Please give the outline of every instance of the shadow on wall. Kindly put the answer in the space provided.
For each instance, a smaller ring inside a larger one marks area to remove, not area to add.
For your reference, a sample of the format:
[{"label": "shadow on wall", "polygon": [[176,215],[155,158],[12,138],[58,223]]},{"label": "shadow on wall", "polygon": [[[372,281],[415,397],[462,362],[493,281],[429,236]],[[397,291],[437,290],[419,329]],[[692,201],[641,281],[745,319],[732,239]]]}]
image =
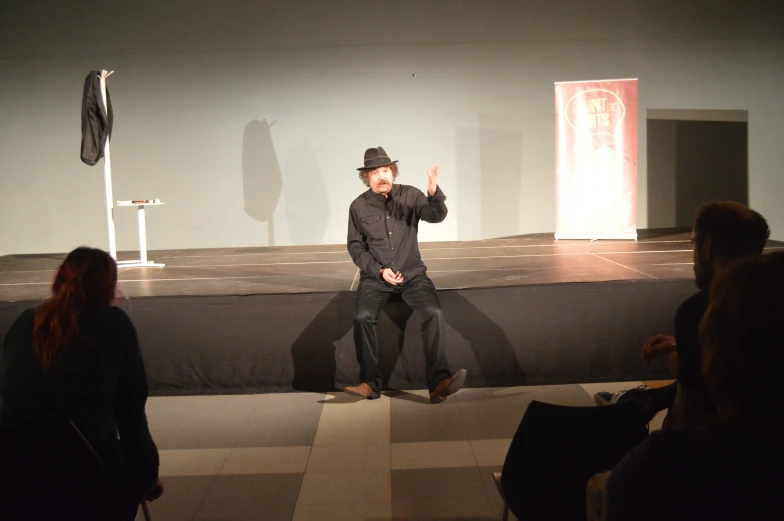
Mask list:
[{"label": "shadow on wall", "polygon": [[456,144],[455,148],[456,158],[455,178],[457,190],[452,200],[457,202],[459,209],[455,216],[457,227],[457,239],[461,241],[481,239],[481,178],[479,134],[481,129],[474,128],[457,128],[455,132]]},{"label": "shadow on wall", "polygon": [[268,226],[268,246],[275,246],[274,227],[274,213],[280,199],[283,182],[282,175],[269,128],[276,123],[268,124],[266,119],[262,121],[254,120],[247,124],[244,131],[242,153],[244,211],[252,218],[260,222],[266,222]]},{"label": "shadow on wall", "polygon": [[519,234],[520,197],[521,193],[523,152],[522,148],[523,136],[521,130],[493,128],[493,124],[484,117],[479,135],[480,165],[481,220],[481,238],[486,239]]},{"label": "shadow on wall", "polygon": [[286,178],[283,187],[283,193],[286,203],[286,215],[288,226],[289,238],[292,245],[306,245],[321,244],[330,219],[330,206],[326,191],[326,186],[322,176],[315,151],[307,145],[297,145],[287,154],[286,169]]},{"label": "shadow on wall", "polygon": [[460,210],[457,216],[457,231],[459,240],[474,240],[513,236],[519,234],[519,224],[523,171],[523,134],[511,123],[483,114],[478,127],[457,128],[455,133],[457,161],[456,175],[458,188],[456,195]]},{"label": "shadow on wall", "polygon": [[523,170],[523,132],[516,127],[520,124],[500,115],[481,114],[478,126],[457,128],[455,133],[457,166],[456,170],[457,186],[456,198],[460,209],[457,219],[458,240],[487,239],[519,235]]}]

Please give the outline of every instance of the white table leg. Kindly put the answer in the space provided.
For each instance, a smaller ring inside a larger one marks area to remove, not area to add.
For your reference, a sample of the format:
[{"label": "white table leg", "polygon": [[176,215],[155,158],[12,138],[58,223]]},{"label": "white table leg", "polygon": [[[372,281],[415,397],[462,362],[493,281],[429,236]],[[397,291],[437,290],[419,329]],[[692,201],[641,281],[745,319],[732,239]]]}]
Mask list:
[{"label": "white table leg", "polygon": [[118,261],[117,264],[124,268],[139,267],[164,267],[166,264],[153,262],[148,259],[146,228],[146,208],[144,204],[120,204],[120,206],[138,206],[138,211],[137,215],[138,219],[139,248],[140,258],[137,260],[128,260]]},{"label": "white table leg", "polygon": [[148,260],[147,255],[146,224],[145,215],[145,208],[143,204],[138,207],[138,215],[139,237],[140,256],[141,264],[147,264]]}]

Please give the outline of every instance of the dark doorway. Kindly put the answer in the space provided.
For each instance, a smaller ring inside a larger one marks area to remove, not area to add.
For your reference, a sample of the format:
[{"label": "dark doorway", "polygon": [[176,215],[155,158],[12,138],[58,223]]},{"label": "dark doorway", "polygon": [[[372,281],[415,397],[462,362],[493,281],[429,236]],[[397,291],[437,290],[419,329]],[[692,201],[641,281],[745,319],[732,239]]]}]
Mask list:
[{"label": "dark doorway", "polygon": [[[648,228],[690,227],[696,210],[700,204],[715,200],[729,200],[748,205],[748,128],[746,111],[699,111],[696,115],[691,111],[650,111],[647,123]],[[678,119],[680,112],[690,112],[682,116],[695,119]]]}]

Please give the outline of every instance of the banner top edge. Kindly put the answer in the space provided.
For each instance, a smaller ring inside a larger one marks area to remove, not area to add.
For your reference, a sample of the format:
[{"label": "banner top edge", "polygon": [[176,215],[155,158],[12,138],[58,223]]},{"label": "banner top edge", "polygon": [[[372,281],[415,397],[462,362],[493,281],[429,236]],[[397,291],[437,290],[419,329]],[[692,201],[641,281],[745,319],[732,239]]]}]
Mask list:
[{"label": "banner top edge", "polygon": [[639,81],[639,78],[626,78],[624,79],[614,79],[592,80],[586,80],[568,81],[554,82],[554,84],[563,84],[586,83],[595,83],[615,81]]}]

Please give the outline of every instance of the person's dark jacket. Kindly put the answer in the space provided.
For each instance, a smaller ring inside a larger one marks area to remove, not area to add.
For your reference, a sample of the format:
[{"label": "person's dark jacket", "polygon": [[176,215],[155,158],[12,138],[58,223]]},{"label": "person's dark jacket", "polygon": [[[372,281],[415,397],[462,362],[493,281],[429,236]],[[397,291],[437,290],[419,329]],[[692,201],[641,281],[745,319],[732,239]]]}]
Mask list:
[{"label": "person's dark jacket", "polygon": [[26,310],[9,329],[3,344],[4,375],[0,408],[0,428],[30,429],[72,421],[95,451],[117,483],[136,482],[145,492],[158,481],[159,453],[150,433],[145,410],[148,393],[146,374],[135,327],[127,315],[118,307],[86,309],[79,318],[79,336],[60,351],[53,369],[44,369],[35,352],[33,340],[35,313],[33,309]]}]

